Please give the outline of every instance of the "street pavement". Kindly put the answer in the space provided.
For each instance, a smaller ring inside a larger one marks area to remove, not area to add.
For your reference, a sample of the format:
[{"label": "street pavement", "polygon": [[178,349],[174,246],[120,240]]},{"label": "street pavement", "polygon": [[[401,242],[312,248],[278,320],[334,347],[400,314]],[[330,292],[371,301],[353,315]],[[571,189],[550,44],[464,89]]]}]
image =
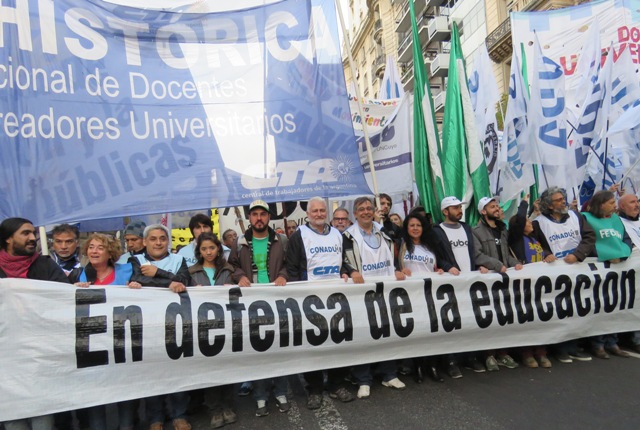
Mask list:
[{"label": "street pavement", "polygon": [[[255,417],[255,404],[250,396],[237,398],[238,421],[223,428],[231,430],[262,429],[282,430],[287,429],[361,430],[370,429],[468,429],[481,430],[520,429],[640,429],[640,402],[638,392],[640,377],[640,355],[635,354],[630,358],[613,357],[609,360],[594,359],[590,362],[560,363],[554,360],[552,369],[504,368],[497,372],[477,374],[465,369],[463,378],[455,380],[445,377],[444,384],[426,380],[418,385],[411,376],[400,376],[407,386],[402,392],[383,387],[378,380],[372,388],[370,398],[344,404],[325,395],[323,407],[315,412],[306,409],[306,395],[299,376],[289,376],[291,409],[289,413],[279,413],[273,399],[270,403],[270,415],[266,417]],[[194,430],[209,429],[209,411],[202,410],[190,418]],[[171,423],[166,423],[165,430],[172,429]],[[352,387],[354,395],[358,388]]]}]

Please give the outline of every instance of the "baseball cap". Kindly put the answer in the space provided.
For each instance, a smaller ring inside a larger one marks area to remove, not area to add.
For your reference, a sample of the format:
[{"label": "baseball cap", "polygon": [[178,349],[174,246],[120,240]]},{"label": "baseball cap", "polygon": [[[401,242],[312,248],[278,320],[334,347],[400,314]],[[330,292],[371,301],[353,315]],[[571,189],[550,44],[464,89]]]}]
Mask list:
[{"label": "baseball cap", "polygon": [[478,211],[481,212],[487,204],[488,204],[492,201],[496,201],[498,200],[494,197],[484,197],[482,198],[481,198],[478,204]]},{"label": "baseball cap", "polygon": [[258,199],[251,202],[249,206],[249,212],[256,208],[261,208],[269,212],[269,208],[268,204],[264,201]]},{"label": "baseball cap", "polygon": [[449,196],[444,198],[441,202],[441,210],[443,210],[451,206],[455,206],[463,204],[457,197],[453,196]]},{"label": "baseball cap", "polygon": [[143,233],[145,228],[146,228],[146,223],[142,221],[136,221],[129,223],[125,228],[123,232],[123,236],[130,235],[134,235],[141,238],[143,237]]}]

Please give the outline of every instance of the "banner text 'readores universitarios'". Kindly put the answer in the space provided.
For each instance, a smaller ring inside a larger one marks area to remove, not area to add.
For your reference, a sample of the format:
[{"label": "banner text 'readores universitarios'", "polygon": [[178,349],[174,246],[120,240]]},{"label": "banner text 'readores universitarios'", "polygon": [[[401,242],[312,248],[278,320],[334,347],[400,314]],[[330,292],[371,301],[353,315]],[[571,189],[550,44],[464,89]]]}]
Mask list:
[{"label": "banner text 'readores universitarios'", "polygon": [[369,193],[360,162],[351,120],[335,114],[336,110],[349,111],[333,1],[320,0],[285,0],[241,10],[227,10],[210,13],[186,13],[136,9],[95,0],[23,1],[0,5],[0,217],[21,216],[41,224],[241,205],[258,198],[271,202],[301,200],[314,196],[333,197]]}]

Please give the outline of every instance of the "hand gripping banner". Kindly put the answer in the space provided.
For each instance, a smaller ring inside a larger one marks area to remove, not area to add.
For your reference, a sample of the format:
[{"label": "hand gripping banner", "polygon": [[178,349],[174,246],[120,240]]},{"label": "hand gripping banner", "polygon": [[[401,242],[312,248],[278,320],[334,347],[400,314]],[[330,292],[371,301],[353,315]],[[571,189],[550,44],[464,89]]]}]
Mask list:
[{"label": "hand gripping banner", "polygon": [[226,287],[190,287],[186,293],[176,294],[167,289],[146,288],[135,290],[117,286],[78,288],[71,285],[20,279],[0,279],[0,421],[33,416],[159,394],[385,360],[511,347],[552,344],[571,339],[640,329],[640,312],[635,305],[637,256],[621,264],[587,263],[568,265],[561,262],[530,264],[520,271],[510,270],[504,274],[474,272],[458,276],[434,274],[431,278],[400,281],[383,279],[361,285],[345,284],[342,280],[322,283],[293,283],[284,287],[256,286],[250,288]]}]

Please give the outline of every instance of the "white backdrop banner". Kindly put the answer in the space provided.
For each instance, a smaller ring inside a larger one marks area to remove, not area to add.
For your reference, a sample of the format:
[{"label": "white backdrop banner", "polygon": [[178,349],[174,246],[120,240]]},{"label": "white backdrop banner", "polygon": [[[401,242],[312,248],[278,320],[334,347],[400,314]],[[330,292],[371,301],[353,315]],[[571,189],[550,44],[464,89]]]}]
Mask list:
[{"label": "white backdrop banner", "polygon": [[0,421],[9,420],[165,393],[369,362],[454,352],[555,343],[574,338],[640,329],[640,311],[635,307],[637,258],[611,267],[602,263],[586,263],[569,266],[560,262],[531,264],[520,271],[510,270],[505,274],[436,275],[432,278],[401,281],[386,280],[360,285],[336,283],[297,283],[281,287],[194,287],[179,295],[165,289],[113,287],[81,289],[65,284],[17,279],[0,279]]}]

